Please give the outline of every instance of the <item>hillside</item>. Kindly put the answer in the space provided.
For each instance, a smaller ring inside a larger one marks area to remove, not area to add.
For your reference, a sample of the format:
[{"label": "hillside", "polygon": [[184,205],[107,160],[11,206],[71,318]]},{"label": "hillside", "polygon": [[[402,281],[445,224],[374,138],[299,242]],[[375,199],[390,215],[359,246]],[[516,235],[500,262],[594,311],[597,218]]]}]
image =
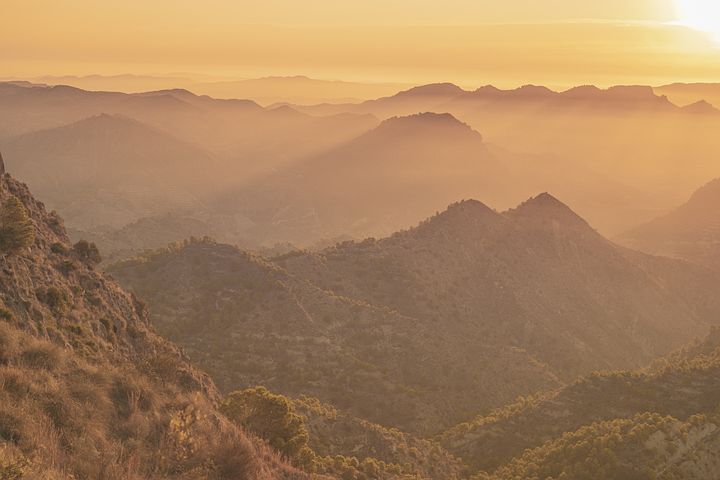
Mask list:
[{"label": "hillside", "polygon": [[[720,422],[716,415],[720,390],[720,345],[716,329],[709,337],[658,362],[653,370],[627,371],[593,375],[582,379],[558,391],[526,399],[451,429],[442,436],[441,443],[470,463],[473,470],[483,469],[490,471],[499,467],[492,478],[512,478],[557,477],[563,470],[573,478],[714,478],[708,473],[717,467],[717,454],[720,443],[717,438]],[[595,445],[603,446],[593,451]]]},{"label": "hillside", "polygon": [[[525,392],[555,387],[560,384],[554,376],[520,349],[488,345],[481,352],[469,341],[439,332],[435,320],[414,318],[346,296],[340,289],[322,289],[303,279],[289,274],[277,265],[234,248],[205,241],[187,243],[137,260],[124,262],[110,268],[111,274],[149,302],[155,324],[161,334],[183,346],[190,357],[205,369],[225,392],[237,388],[261,385],[289,396],[311,395],[359,417],[378,423],[417,432],[437,431],[466,417],[489,403],[498,405]],[[512,382],[499,381],[508,371],[514,377]]]},{"label": "hillside", "polygon": [[720,179],[715,179],[696,191],[687,202],[669,213],[625,233],[618,238],[620,242],[634,248],[651,253],[681,258],[705,265],[720,267],[720,213],[717,208],[720,201]]},{"label": "hillside", "polygon": [[218,161],[206,152],[166,133],[126,117],[100,114],[63,127],[26,134],[4,143],[5,160],[8,171],[28,184],[36,195],[48,204],[49,208],[59,211],[70,228],[92,230],[102,227],[119,228],[140,218],[170,211],[198,209],[202,203],[202,197],[212,184],[217,184],[212,173],[218,169]]},{"label": "hillside", "polygon": [[383,239],[344,243],[317,253],[295,252],[268,261],[229,247],[206,242],[185,244],[110,268],[119,281],[147,300],[160,332],[181,345],[224,389],[262,385],[289,396],[309,394],[363,419],[413,432],[432,433],[523,395],[555,388],[593,370],[639,367],[706,330],[720,308],[714,292],[716,274],[678,261],[650,257],[620,248],[601,237],[569,208],[545,193],[502,215],[475,201],[460,202],[415,228]]},{"label": "hillside", "polygon": [[305,476],[284,464],[263,444],[245,435],[216,411],[219,394],[207,376],[192,367],[176,347],[157,336],[150,327],[146,309],[138,299],[122,290],[112,279],[94,269],[95,256],[87,244],[70,245],[58,216],[46,212],[42,204],[33,199],[27,188],[4,173],[0,179],[1,228],[0,285],[0,469],[11,478],[202,479],[301,479]]},{"label": "hillside", "polygon": [[270,391],[263,387],[255,387],[231,392],[221,405],[221,410],[237,423],[275,446],[294,462],[300,464],[314,472],[332,474],[340,478],[355,480],[393,480],[397,479],[458,480],[466,477],[463,465],[434,441],[423,439],[361,419],[340,411],[311,397],[290,398]]},{"label": "hillside", "polygon": [[593,370],[639,366],[703,332],[719,308],[713,292],[716,274],[687,264],[645,256],[620,248],[603,238],[569,208],[548,194],[542,194],[501,215],[476,201],[461,202],[414,229],[379,240],[345,244],[314,254],[293,255],[277,261],[285,269],[318,285],[373,304],[385,305],[402,314],[431,321],[443,320],[443,331],[478,344],[506,345],[523,349],[562,378],[569,379],[576,375]]}]

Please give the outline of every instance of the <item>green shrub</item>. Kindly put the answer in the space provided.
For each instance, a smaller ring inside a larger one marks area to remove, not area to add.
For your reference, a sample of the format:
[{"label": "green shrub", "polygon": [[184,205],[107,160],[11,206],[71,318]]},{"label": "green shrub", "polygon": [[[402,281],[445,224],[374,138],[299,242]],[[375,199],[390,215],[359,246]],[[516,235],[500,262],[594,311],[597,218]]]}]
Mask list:
[{"label": "green shrub", "polygon": [[0,252],[7,254],[15,254],[30,246],[34,241],[34,228],[25,208],[21,201],[16,197],[12,196],[4,203],[0,209]]}]

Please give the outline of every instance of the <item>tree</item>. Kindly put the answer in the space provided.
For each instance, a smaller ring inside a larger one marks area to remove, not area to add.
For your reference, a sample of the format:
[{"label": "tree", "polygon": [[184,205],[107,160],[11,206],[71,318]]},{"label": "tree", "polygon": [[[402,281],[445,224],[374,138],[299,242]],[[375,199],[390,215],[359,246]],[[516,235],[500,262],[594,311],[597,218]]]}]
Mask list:
[{"label": "tree", "polygon": [[22,202],[16,196],[12,196],[5,201],[0,210],[0,252],[6,254],[15,254],[28,247],[34,242],[34,230],[33,225]]},{"label": "tree", "polygon": [[95,244],[84,240],[80,240],[73,246],[73,250],[78,257],[84,262],[90,264],[99,264],[102,260],[99,250]]},{"label": "tree", "polygon": [[308,441],[308,433],[301,417],[293,412],[292,404],[286,397],[273,393],[262,387],[257,387],[231,393],[221,404],[221,412],[237,424],[267,441],[274,448],[292,460],[305,460]]}]

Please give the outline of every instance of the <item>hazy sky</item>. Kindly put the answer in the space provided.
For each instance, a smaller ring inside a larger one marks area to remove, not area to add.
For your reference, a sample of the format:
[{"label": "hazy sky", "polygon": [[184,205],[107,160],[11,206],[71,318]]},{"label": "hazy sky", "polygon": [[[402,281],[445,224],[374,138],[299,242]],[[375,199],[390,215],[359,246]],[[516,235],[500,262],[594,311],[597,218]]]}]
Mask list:
[{"label": "hazy sky", "polygon": [[[244,77],[272,74],[303,74],[328,78],[415,82],[447,80],[472,85],[491,82],[509,84],[533,82],[549,84],[655,82],[674,80],[720,80],[720,20],[703,20],[718,13],[717,0],[366,0],[359,1],[321,0],[153,0],[2,0],[0,67],[2,76],[23,76],[49,74],[161,74],[176,72]],[[699,30],[700,19],[710,31],[717,25],[717,41]],[[678,7],[684,7],[685,22],[697,28],[679,27]]]}]

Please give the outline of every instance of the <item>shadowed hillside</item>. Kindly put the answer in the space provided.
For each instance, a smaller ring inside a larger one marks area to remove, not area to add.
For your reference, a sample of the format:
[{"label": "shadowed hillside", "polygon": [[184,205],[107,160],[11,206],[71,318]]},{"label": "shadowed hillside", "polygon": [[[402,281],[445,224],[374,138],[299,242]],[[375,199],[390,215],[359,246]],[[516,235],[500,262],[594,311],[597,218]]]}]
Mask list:
[{"label": "shadowed hillside", "polygon": [[160,331],[186,348],[224,389],[261,384],[292,397],[306,392],[362,418],[416,432],[430,433],[482,410],[507,403],[519,395],[556,387],[592,370],[638,367],[701,333],[716,319],[719,308],[714,294],[715,274],[682,262],[646,256],[617,247],[599,235],[565,205],[545,193],[502,215],[475,201],[460,202],[417,227],[381,240],[343,243],[316,253],[294,252],[268,261],[229,247],[206,242],[185,244],[110,268],[114,276],[148,301]]}]

